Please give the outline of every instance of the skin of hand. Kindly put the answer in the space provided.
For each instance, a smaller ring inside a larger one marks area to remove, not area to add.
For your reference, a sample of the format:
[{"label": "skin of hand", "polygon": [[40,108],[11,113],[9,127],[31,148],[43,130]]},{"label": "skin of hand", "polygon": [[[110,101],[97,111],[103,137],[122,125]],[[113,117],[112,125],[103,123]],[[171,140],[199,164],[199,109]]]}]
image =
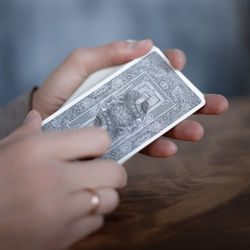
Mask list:
[{"label": "skin of hand", "polygon": [[[33,108],[39,111],[43,119],[59,109],[64,102],[68,99],[82,82],[92,73],[100,69],[111,66],[118,65],[128,62],[149,52],[153,45],[152,41],[148,39],[143,41],[131,42],[123,41],[115,42],[102,46],[90,48],[79,48],[73,51],[55,71],[51,74],[40,88],[33,94]],[[169,157],[177,152],[177,147],[175,143],[164,138],[167,137],[187,141],[197,141],[203,138],[204,130],[201,124],[196,121],[186,120],[176,126],[162,137],[156,140],[140,152],[155,157]],[[222,95],[209,94],[205,95],[206,101],[206,105],[196,113],[198,114],[215,115],[223,113],[228,107],[228,100]],[[184,52],[178,49],[171,49],[164,52],[175,69],[181,70],[185,67],[186,59]]]},{"label": "skin of hand", "polygon": [[[122,166],[113,161],[107,160],[87,160],[103,155],[110,146],[110,139],[106,132],[99,128],[87,128],[73,131],[41,133],[41,118],[38,112],[33,110],[29,113],[22,126],[0,142],[0,248],[5,250],[14,249],[36,250],[63,249],[103,226],[103,215],[115,209],[118,203],[118,195],[116,190],[125,186],[127,181],[126,172]],[[92,188],[97,192],[100,198],[100,205],[94,215],[89,212],[94,208],[91,202],[92,194],[85,188]],[[81,161],[73,161],[76,159],[86,159]]]}]

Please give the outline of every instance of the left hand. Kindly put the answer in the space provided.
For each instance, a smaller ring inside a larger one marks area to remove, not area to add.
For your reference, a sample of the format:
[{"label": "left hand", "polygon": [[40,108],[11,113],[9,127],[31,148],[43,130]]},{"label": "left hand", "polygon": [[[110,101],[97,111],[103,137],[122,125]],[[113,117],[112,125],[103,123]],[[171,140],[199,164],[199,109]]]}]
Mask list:
[{"label": "left hand", "polygon": [[[102,46],[90,48],[79,48],[73,51],[64,61],[47,79],[44,83],[34,94],[32,104],[33,108],[40,112],[43,119],[58,110],[63,104],[73,93],[90,74],[96,71],[106,67],[123,64],[143,55],[150,51],[153,45],[152,40],[144,40],[136,42],[126,42],[128,41],[115,42]],[[171,138],[188,141],[197,141],[203,137],[204,130],[201,124],[195,121],[185,120],[169,131],[166,135]],[[161,138],[160,137],[141,151],[143,153],[155,157],[169,157],[177,152],[177,145],[171,141]],[[219,114],[225,111],[228,107],[228,102],[225,97],[218,95],[210,95],[205,95],[206,101],[206,105],[197,113],[209,115]],[[186,59],[184,52],[178,49],[172,49],[164,52],[170,61],[173,67],[179,70],[183,69],[185,65]]]}]

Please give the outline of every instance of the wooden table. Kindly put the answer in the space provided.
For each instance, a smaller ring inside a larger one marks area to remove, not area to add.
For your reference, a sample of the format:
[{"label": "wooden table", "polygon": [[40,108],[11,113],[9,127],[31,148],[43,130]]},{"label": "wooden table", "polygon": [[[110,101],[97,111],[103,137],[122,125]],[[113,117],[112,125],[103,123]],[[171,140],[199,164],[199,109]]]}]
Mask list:
[{"label": "wooden table", "polygon": [[138,154],[125,164],[129,178],[127,187],[121,191],[121,204],[117,211],[107,217],[105,227],[88,238],[75,245],[72,249],[133,249],[203,249],[250,249],[250,97],[245,97],[232,100],[229,111],[221,116],[200,117],[196,116],[195,119],[201,121],[206,130],[205,137],[198,143],[178,142],[179,150],[176,156],[168,159],[155,159]]}]

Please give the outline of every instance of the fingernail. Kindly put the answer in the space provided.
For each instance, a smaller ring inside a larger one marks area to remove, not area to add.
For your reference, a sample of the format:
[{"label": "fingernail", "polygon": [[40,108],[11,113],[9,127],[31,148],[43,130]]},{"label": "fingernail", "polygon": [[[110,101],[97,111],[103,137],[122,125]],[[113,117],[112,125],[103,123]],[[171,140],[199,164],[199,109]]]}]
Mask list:
[{"label": "fingernail", "polygon": [[176,153],[178,150],[178,148],[176,144],[172,144],[172,147],[171,145],[170,150],[172,155]]},{"label": "fingernail", "polygon": [[129,49],[133,50],[133,51],[144,47],[149,41],[149,39],[145,39],[145,40],[136,41],[134,42],[130,42]]},{"label": "fingernail", "polygon": [[182,50],[178,50],[179,52],[179,57],[182,65],[184,65],[186,63],[185,59],[185,55],[183,51]]}]

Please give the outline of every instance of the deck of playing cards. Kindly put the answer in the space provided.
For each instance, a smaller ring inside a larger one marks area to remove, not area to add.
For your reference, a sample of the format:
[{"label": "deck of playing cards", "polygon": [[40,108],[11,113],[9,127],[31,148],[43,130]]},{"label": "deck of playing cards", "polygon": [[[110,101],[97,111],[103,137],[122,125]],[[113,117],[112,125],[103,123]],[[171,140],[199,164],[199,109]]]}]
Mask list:
[{"label": "deck of playing cards", "polygon": [[[112,144],[108,152],[101,158],[106,159],[112,159],[120,163],[124,162],[150,143],[165,133],[186,118],[205,105],[205,100],[203,94],[181,73],[173,68],[168,60],[165,56],[157,47],[153,47],[151,51],[144,56],[119,67],[97,73],[90,77],[92,84],[83,84],[62,108],[43,121],[42,128],[44,131],[59,130],[69,130],[92,126],[98,126],[105,129],[109,132],[112,142]],[[109,71],[110,75],[106,76]]]}]

